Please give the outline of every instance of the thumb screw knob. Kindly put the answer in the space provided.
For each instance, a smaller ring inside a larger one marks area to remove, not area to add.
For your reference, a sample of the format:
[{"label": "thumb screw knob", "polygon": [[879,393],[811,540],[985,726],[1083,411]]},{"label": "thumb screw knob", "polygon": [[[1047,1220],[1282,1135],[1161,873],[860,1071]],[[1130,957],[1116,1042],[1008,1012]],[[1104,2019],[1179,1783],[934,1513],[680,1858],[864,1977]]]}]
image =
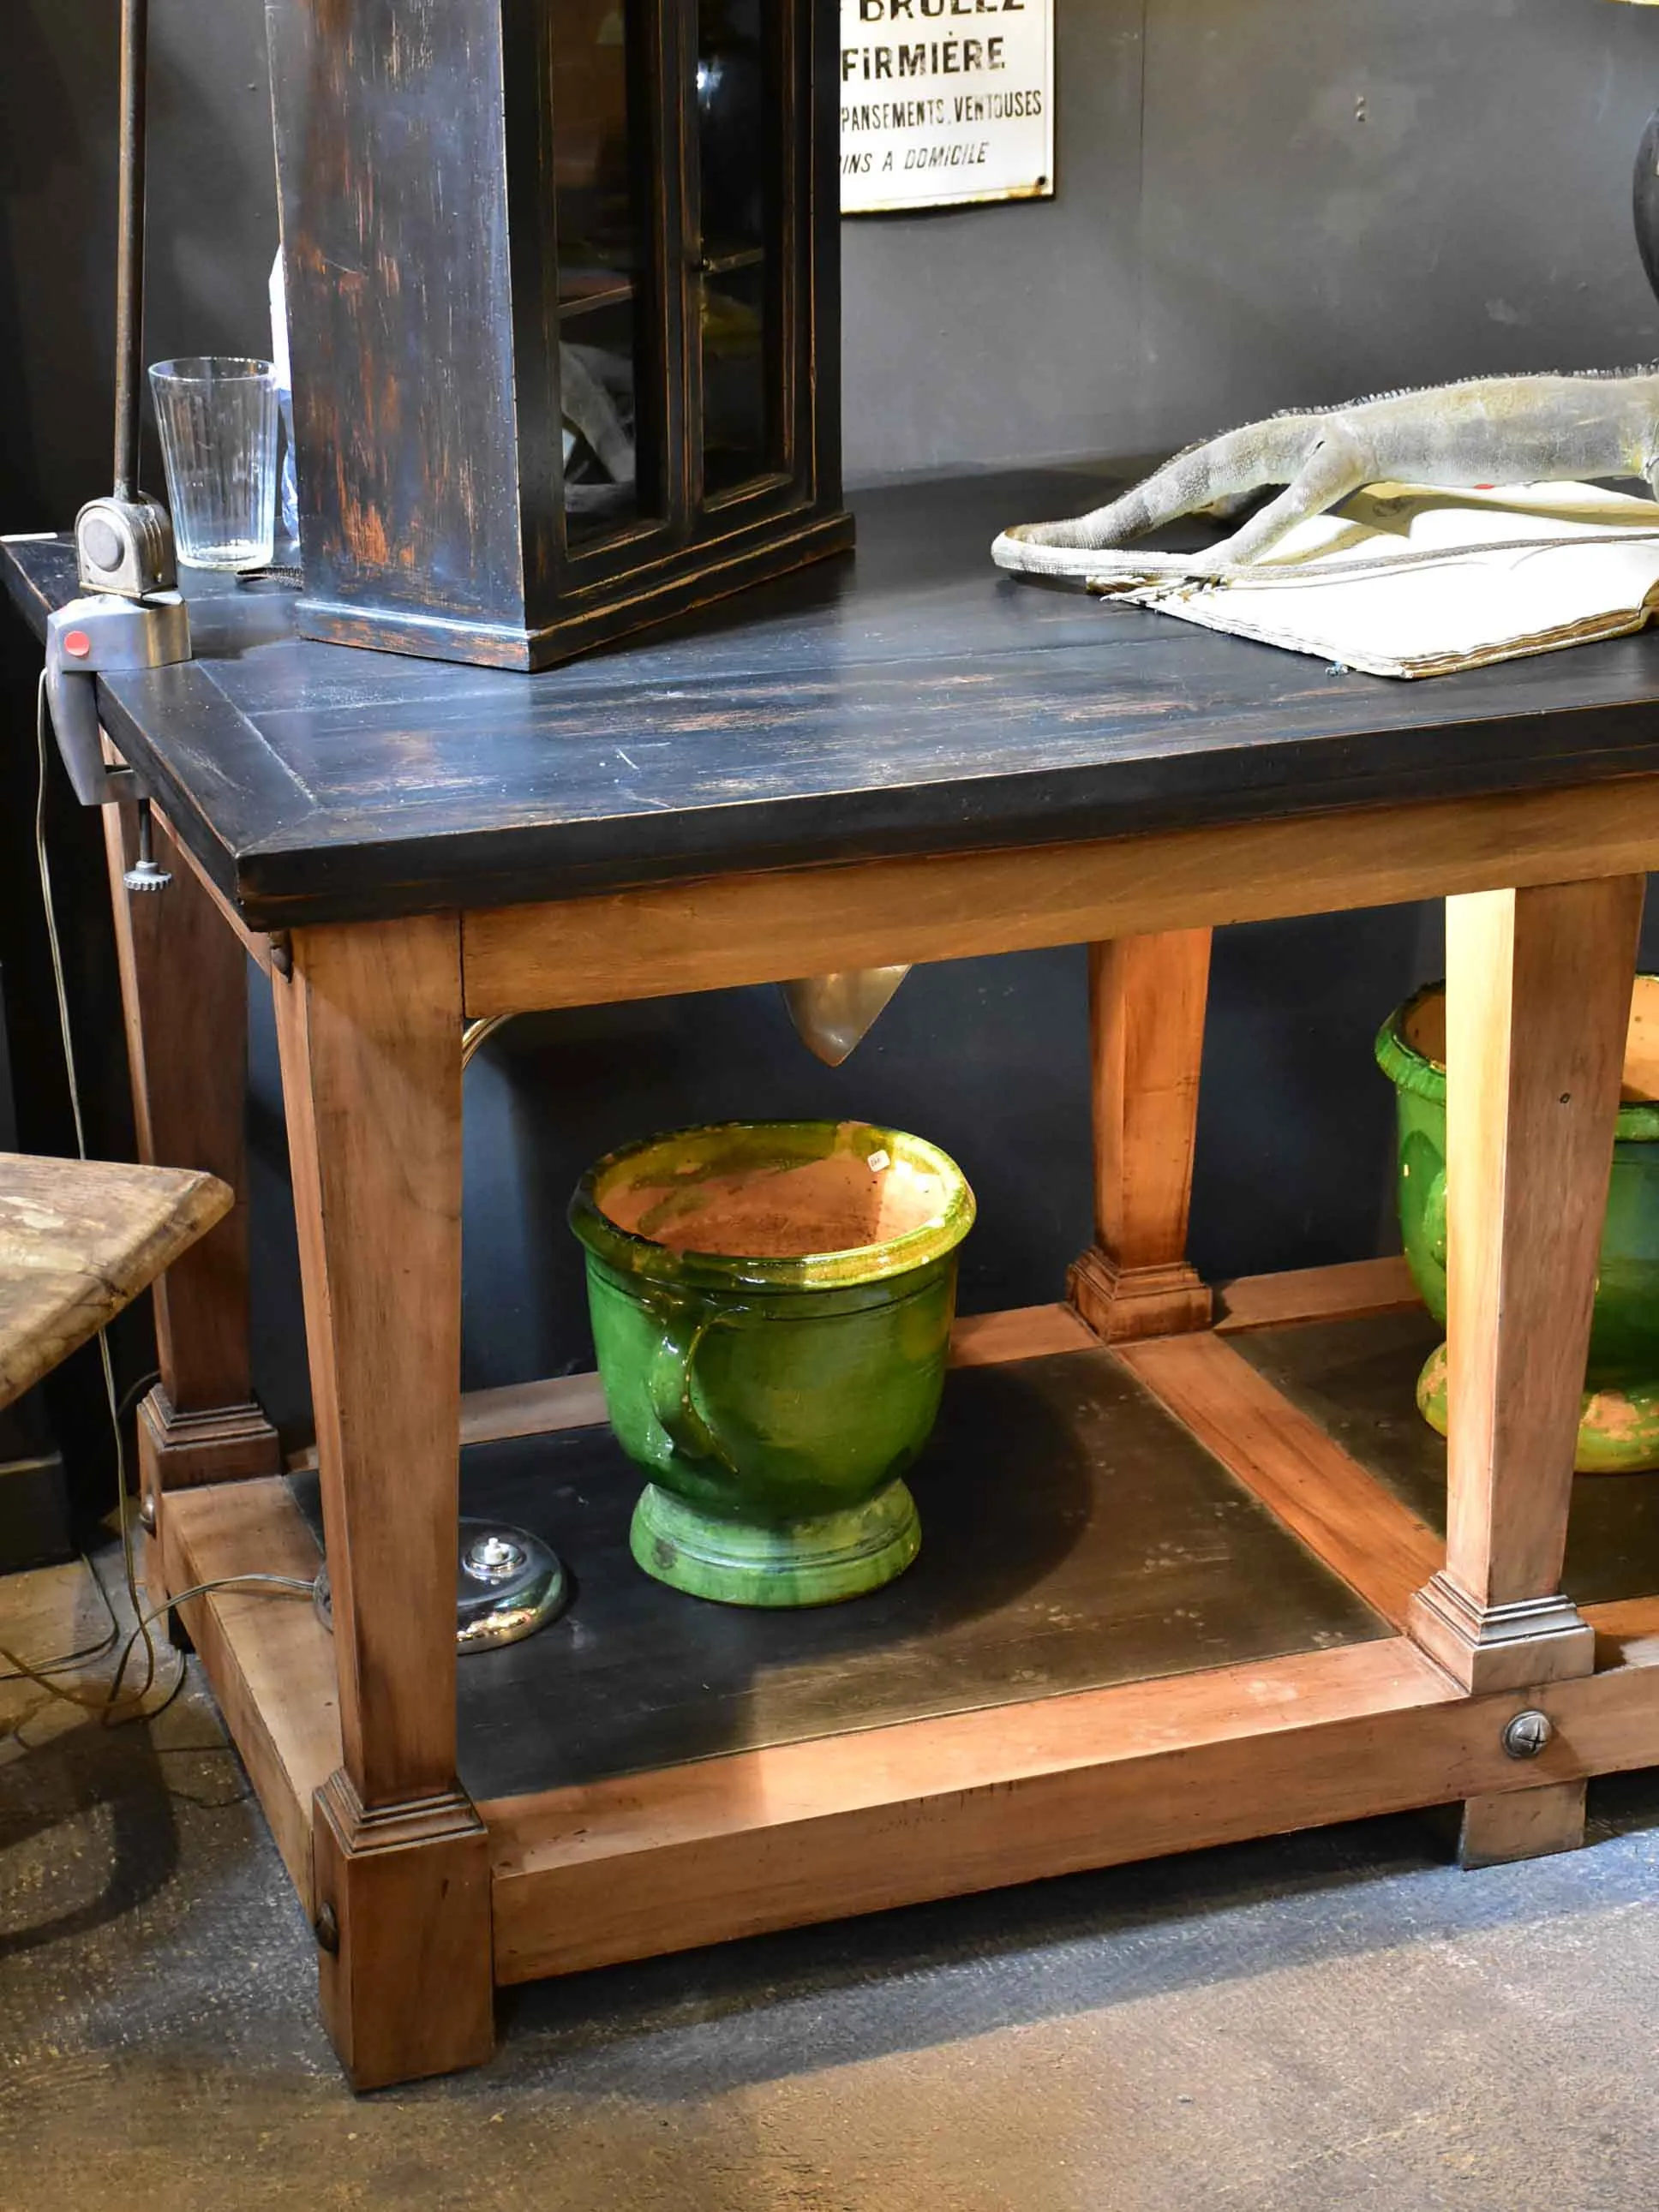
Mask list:
[{"label": "thumb screw knob", "polygon": [[158,892],[166,890],[173,881],[172,874],[158,864],[154,858],[151,809],[149,799],[141,798],[137,803],[137,855],[133,866],[125,872],[123,880],[129,892]]}]

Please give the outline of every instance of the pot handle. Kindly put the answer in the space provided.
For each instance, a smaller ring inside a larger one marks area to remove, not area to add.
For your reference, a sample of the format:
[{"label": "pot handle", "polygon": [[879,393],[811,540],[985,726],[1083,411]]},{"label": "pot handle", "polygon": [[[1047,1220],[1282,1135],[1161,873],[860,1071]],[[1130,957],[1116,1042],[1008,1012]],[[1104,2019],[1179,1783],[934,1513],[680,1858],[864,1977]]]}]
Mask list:
[{"label": "pot handle", "polygon": [[1446,1173],[1443,1166],[1432,1176],[1424,1204],[1422,1225],[1432,1261],[1443,1270],[1448,1259]]},{"label": "pot handle", "polygon": [[731,1459],[693,1402],[691,1387],[696,1356],[705,1336],[722,1316],[687,1305],[658,1309],[663,1332],[652,1358],[647,1378],[647,1389],[653,1413],[678,1453],[690,1461],[714,1461],[729,1469]]}]

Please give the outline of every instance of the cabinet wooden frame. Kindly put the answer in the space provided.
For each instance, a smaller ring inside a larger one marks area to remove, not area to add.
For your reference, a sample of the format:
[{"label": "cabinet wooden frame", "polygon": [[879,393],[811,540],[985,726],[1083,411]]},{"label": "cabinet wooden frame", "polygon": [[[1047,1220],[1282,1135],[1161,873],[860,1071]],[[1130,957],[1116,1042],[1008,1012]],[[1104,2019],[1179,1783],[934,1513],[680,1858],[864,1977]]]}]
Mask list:
[{"label": "cabinet wooden frame", "polygon": [[703,485],[702,289],[712,266],[701,222],[696,105],[697,0],[628,0],[630,168],[648,246],[629,278],[641,331],[635,358],[641,493],[639,518],[580,545],[569,537],[564,478],[561,275],[555,216],[559,118],[553,80],[562,9],[550,0],[452,0],[438,12],[410,0],[267,0],[306,579],[297,627],[311,638],[500,666],[536,669],[852,545],[841,486],[837,15],[831,0],[766,0],[762,16],[777,157],[764,248],[774,270],[761,377],[771,426],[752,474],[713,497]]}]

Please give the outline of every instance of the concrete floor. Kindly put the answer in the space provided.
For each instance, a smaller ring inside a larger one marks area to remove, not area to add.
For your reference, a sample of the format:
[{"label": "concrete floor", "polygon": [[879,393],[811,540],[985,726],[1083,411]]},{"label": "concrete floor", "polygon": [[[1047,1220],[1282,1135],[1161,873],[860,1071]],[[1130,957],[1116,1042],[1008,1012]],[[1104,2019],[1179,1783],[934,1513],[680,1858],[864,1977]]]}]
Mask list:
[{"label": "concrete floor", "polygon": [[[1602,1784],[1589,1850],[1474,1875],[1443,1867],[1422,1823],[1391,1820],[999,1893],[543,1986],[507,1997],[496,2059],[475,2074],[357,2101],[343,2087],[314,2019],[312,1941],[210,1702],[195,1684],[154,1726],[107,1730],[18,1685],[0,1686],[0,2212],[256,2212],[256,2208],[530,2212],[1649,2212],[1659,2198],[1653,1991],[1659,1972],[1659,1776]],[[96,1603],[78,1569],[25,1622],[33,1654]],[[22,1577],[0,1585],[0,1643],[19,1643]]]}]

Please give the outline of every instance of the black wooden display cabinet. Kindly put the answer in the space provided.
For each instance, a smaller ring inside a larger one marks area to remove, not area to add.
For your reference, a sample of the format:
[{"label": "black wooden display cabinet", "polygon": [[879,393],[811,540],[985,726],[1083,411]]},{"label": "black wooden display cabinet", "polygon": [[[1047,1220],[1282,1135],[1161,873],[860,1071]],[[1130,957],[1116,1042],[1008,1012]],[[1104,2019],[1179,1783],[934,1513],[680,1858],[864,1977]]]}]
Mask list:
[{"label": "black wooden display cabinet", "polygon": [[298,625],[315,638],[523,669],[540,668],[651,622],[851,545],[853,527],[841,504],[835,0],[268,0],[306,582]]}]

